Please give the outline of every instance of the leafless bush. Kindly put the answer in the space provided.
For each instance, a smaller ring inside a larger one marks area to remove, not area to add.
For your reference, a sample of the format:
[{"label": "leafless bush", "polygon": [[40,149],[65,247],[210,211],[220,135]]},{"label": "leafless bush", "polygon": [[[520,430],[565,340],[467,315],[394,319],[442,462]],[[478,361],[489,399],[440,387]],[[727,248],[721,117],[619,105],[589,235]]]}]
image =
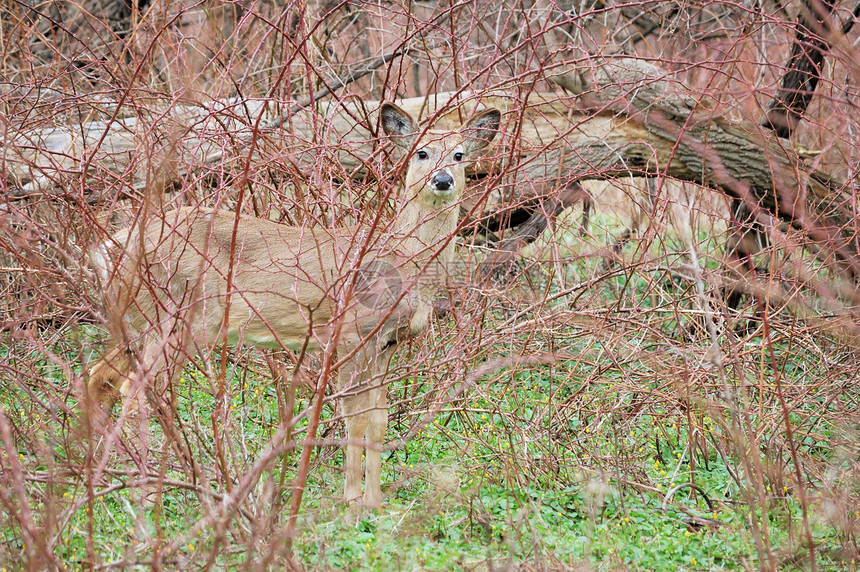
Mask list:
[{"label": "leafless bush", "polygon": [[[248,350],[201,353],[175,382],[163,384],[153,426],[157,440],[143,464],[128,433],[106,448],[81,425],[79,403],[88,365],[100,352],[108,330],[120,328],[90,261],[90,250],[142,216],[188,205],[205,205],[300,226],[374,225],[391,217],[395,180],[404,168],[396,149],[379,139],[375,102],[398,99],[425,124],[460,125],[477,106],[495,105],[505,112],[494,150],[470,169],[470,192],[461,206],[456,272],[440,282],[439,313],[424,336],[401,346],[391,376],[390,493],[426,478],[430,489],[466,496],[458,475],[492,474],[511,484],[552,488],[572,475],[597,492],[606,478],[629,494],[656,493],[661,485],[646,468],[672,444],[683,455],[665,463],[696,484],[709,463],[724,463],[743,506],[761,567],[775,569],[823,551],[843,563],[858,557],[857,280],[860,266],[856,209],[858,156],[856,10],[824,1],[785,3],[518,3],[496,0],[467,3],[273,3],[62,1],[6,3],[0,6],[0,132],[4,195],[0,202],[0,440],[0,562],[19,569],[243,564],[259,569],[291,562],[290,500],[299,488],[297,453],[304,445],[317,447],[304,504],[292,507],[308,522],[332,517],[340,485],[334,475],[343,438],[329,389],[319,434],[306,434],[313,403],[325,388],[321,364],[297,351],[265,355]],[[441,432],[456,451],[456,470],[397,467],[398,456],[430,430]],[[802,507],[786,544],[772,539],[767,517],[791,497]],[[95,515],[111,499],[110,511],[133,515],[135,524],[124,539],[103,539]],[[539,394],[544,399],[498,408],[497,387]],[[821,521],[838,531],[839,545],[817,546],[811,529]],[[584,234],[577,204],[590,193],[598,206]],[[615,254],[625,213],[640,232]],[[175,525],[165,498],[195,506]],[[792,84],[784,78],[800,60],[814,63]],[[465,433],[446,429],[454,420],[473,429]],[[773,117],[786,108],[788,132]]]}]

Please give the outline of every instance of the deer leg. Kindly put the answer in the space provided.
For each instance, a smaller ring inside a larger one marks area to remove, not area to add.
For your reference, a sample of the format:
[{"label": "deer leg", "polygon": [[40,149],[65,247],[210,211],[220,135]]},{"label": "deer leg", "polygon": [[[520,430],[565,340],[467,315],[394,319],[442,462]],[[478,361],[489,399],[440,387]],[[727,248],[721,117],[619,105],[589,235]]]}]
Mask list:
[{"label": "deer leg", "polygon": [[[351,408],[347,404],[351,401],[356,401],[356,398],[348,399],[343,402],[347,435],[345,474],[345,484],[344,499],[348,502],[357,501],[362,495],[362,457],[365,447],[365,438],[370,416],[366,413],[350,413]],[[365,401],[359,399],[357,401]]]},{"label": "deer leg", "polygon": [[344,497],[347,502],[352,502],[362,497],[362,455],[365,455],[365,488],[363,504],[371,508],[378,508],[381,504],[381,454],[388,422],[387,399],[387,389],[384,378],[391,350],[376,351],[366,348],[356,353],[354,358],[342,366],[339,374],[340,390],[347,389],[348,393],[342,401],[347,433],[345,489]]},{"label": "deer leg", "polygon": [[150,369],[143,367],[147,362],[141,362],[133,373],[122,382],[119,388],[119,393],[121,397],[122,409],[116,430],[120,434],[124,434],[121,444],[128,454],[132,465],[137,468],[141,481],[138,491],[137,502],[139,509],[135,511],[135,527],[137,536],[142,539],[150,538],[151,534],[147,524],[145,507],[154,507],[158,501],[158,487],[153,478],[158,473],[151,465],[151,439],[149,425],[151,413],[146,394],[146,386],[152,374]]},{"label": "deer leg", "polygon": [[128,378],[123,381],[119,389],[122,400],[123,408],[124,425],[128,427],[134,436],[136,441],[141,441],[139,451],[142,455],[147,450],[148,440],[147,436],[149,425],[148,404],[146,399],[144,383],[139,381],[139,376],[134,376],[135,382]]},{"label": "deer leg", "polygon": [[142,476],[147,477],[147,458],[150,444],[149,433],[150,409],[146,393],[146,388],[161,371],[165,365],[165,360],[163,354],[155,344],[147,344],[135,370],[123,379],[119,388],[122,404],[122,411],[119,421],[128,431],[126,442],[132,457],[139,466]]},{"label": "deer leg", "polygon": [[367,430],[370,420],[371,403],[365,382],[370,364],[363,359],[363,351],[358,351],[356,355],[341,366],[338,372],[339,389],[346,392],[342,402],[343,415],[345,419],[347,437],[345,467],[345,482],[344,499],[348,502],[354,502],[362,497],[362,459],[365,447]]},{"label": "deer leg", "polygon": [[[371,508],[380,508],[382,499],[381,490],[381,455],[388,423],[387,394],[387,386],[383,385],[375,389],[370,393],[375,394],[375,408],[369,413],[369,422],[366,434],[366,470],[364,504]],[[380,383],[384,380],[379,379]]]},{"label": "deer leg", "polygon": [[366,434],[366,469],[364,502],[365,506],[375,509],[380,507],[382,502],[381,485],[381,473],[382,453],[388,422],[387,384],[385,379],[391,355],[393,351],[393,345],[374,353],[370,360],[373,365],[372,370],[374,374],[370,382],[369,400],[371,408],[369,415],[369,422]]},{"label": "deer leg", "polygon": [[103,357],[89,370],[87,386],[87,394],[84,398],[83,408],[86,421],[92,426],[99,428],[104,428],[111,410],[120,395],[120,387],[127,380],[132,368],[131,351],[126,347],[121,345],[114,348]]}]

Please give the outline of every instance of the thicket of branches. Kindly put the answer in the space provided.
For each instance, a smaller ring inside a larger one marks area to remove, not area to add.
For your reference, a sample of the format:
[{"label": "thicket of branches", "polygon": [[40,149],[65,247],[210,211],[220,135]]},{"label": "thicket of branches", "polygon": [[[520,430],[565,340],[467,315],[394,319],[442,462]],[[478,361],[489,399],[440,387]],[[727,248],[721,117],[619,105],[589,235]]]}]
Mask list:
[{"label": "thicket of branches", "polygon": [[[168,442],[148,465],[121,446],[103,453],[85,439],[78,406],[87,369],[116,318],[101,300],[104,287],[90,265],[89,251],[142,214],[199,203],[298,225],[338,226],[384,219],[402,162],[381,135],[374,112],[379,101],[398,100],[426,124],[460,124],[478,106],[497,105],[504,113],[503,128],[492,151],[472,168],[460,226],[457,285],[449,285],[429,334],[405,348],[393,374],[391,448],[396,451],[441,412],[469,416],[490,385],[513,383],[522,372],[563,364],[545,410],[549,425],[521,411],[496,411],[512,426],[525,427],[544,454],[509,461],[507,479],[539,478],[575,465],[643,490],[655,490],[641,471],[636,443],[614,455],[596,453],[576,427],[625,429],[645,415],[685,418],[691,464],[715,451],[727,463],[751,513],[768,514],[774,489],[799,498],[804,513],[795,526],[797,552],[814,563],[810,518],[814,500],[831,508],[816,513],[843,533],[842,557],[856,557],[858,489],[857,304],[860,246],[857,239],[858,93],[857,9],[825,0],[786,3],[684,2],[343,2],[245,3],[94,0],[34,2],[25,0],[0,5],[0,131],[3,196],[0,203],[0,386],[4,394],[0,422],[0,524],[22,540],[3,539],[0,560],[31,569],[66,568],[57,555],[72,515],[119,488],[189,490],[201,507],[200,519],[175,539],[140,532],[144,548],[128,554],[126,562],[177,562],[167,555],[200,530],[214,530],[213,563],[241,542],[261,567],[287,559],[292,531],[287,518],[295,457],[304,436],[301,377],[316,385],[317,363],[291,374],[294,355],[236,351],[227,360],[275,383],[280,419],[272,425],[272,440],[252,448],[211,437],[239,432],[248,414],[227,407],[235,390],[219,356],[194,357],[208,391],[221,397],[208,419],[178,422],[175,411],[157,409]],[[341,443],[335,414],[316,437],[315,468],[332,462]],[[750,520],[762,567],[778,568],[765,521]],[[605,214],[619,215],[631,230],[607,238],[599,229]],[[206,451],[199,463],[181,457],[182,448]],[[101,562],[90,539],[88,567]],[[785,371],[809,370],[802,383]]]}]

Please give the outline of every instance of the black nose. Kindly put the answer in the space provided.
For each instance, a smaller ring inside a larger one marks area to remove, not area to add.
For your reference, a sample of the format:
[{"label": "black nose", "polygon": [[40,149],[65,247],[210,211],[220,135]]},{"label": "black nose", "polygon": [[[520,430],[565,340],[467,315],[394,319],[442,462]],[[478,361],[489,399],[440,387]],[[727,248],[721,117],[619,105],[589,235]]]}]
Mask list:
[{"label": "black nose", "polygon": [[431,181],[431,184],[434,189],[440,191],[444,191],[448,190],[453,187],[454,181],[451,175],[447,173],[443,172],[435,174]]}]

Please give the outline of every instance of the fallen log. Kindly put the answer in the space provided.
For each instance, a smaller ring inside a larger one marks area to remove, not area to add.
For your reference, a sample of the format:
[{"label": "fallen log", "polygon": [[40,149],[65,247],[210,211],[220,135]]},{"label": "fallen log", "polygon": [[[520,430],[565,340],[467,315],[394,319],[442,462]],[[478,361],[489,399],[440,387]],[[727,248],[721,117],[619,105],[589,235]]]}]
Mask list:
[{"label": "fallen log", "polygon": [[[530,230],[514,244],[526,244],[542,224],[532,218],[554,213],[565,199],[548,209],[545,200],[576,187],[581,180],[621,177],[669,177],[712,188],[742,200],[753,211],[775,215],[802,231],[856,275],[860,270],[851,205],[851,185],[840,181],[839,175],[815,172],[789,144],[751,122],[734,122],[722,117],[722,112],[651,63],[630,58],[594,59],[590,67],[560,68],[548,77],[568,94],[542,93],[521,97],[514,92],[446,93],[398,101],[403,109],[444,129],[481,106],[494,106],[504,111],[504,132],[490,160],[480,162],[472,174],[490,175],[496,199],[485,204],[529,211]],[[16,199],[40,194],[61,196],[70,189],[84,189],[95,202],[118,192],[133,195],[145,184],[144,157],[155,148],[146,141],[172,137],[182,141],[179,164],[192,169],[289,150],[290,160],[299,171],[326,159],[345,177],[361,177],[382,159],[375,141],[377,102],[351,100],[318,102],[315,108],[287,116],[277,130],[260,127],[281,117],[281,101],[216,101],[207,106],[173,106],[162,112],[116,118],[15,134],[8,123],[4,158],[8,195]]]}]

